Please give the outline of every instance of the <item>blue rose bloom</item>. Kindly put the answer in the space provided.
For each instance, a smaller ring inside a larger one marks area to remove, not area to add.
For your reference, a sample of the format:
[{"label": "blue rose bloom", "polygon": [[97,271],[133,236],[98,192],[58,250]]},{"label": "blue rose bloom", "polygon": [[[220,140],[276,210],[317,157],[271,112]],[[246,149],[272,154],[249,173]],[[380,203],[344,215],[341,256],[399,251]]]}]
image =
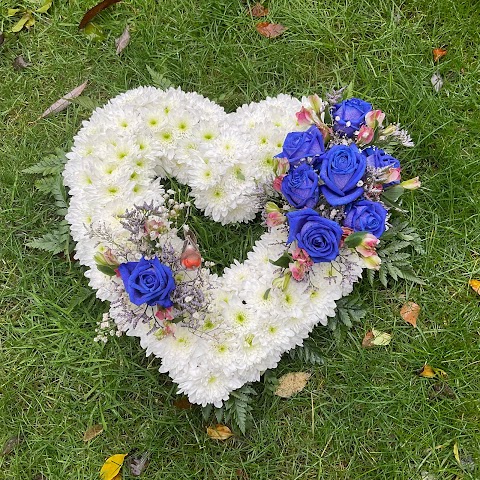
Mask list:
[{"label": "blue rose bloom", "polygon": [[365,114],[372,110],[372,104],[357,98],[351,98],[334,105],[332,108],[331,115],[334,122],[333,125],[333,130],[337,132],[345,135],[348,137],[352,137],[355,131],[360,129],[361,125],[365,123]]},{"label": "blue rose bloom", "polygon": [[324,141],[321,131],[313,124],[307,131],[301,132],[290,132],[285,139],[282,152],[275,156],[281,158],[287,158],[291,164],[299,163],[300,160],[309,157],[314,157],[321,154],[325,151],[324,146]]},{"label": "blue rose bloom", "polygon": [[167,266],[161,263],[157,257],[147,261],[143,256],[139,262],[128,262],[120,265],[118,269],[131,302],[137,305],[146,304],[150,306],[159,305],[164,308],[170,308],[173,304],[170,298],[170,294],[175,288],[175,283],[171,269]]},{"label": "blue rose bloom", "polygon": [[347,210],[347,214],[344,220],[343,225],[356,231],[367,231],[379,239],[384,232],[386,220],[387,211],[381,203],[368,200],[361,200],[352,204]]},{"label": "blue rose bloom", "polygon": [[326,262],[334,260],[339,255],[339,247],[342,235],[342,229],[337,223],[323,217],[317,212],[309,207],[304,209],[293,211],[286,214],[289,225],[289,235],[287,243],[290,243],[296,240],[299,248],[304,249],[315,263]]},{"label": "blue rose bloom", "polygon": [[333,206],[345,205],[355,200],[363,194],[363,187],[357,187],[357,183],[361,180],[365,173],[366,167],[366,159],[360,152],[358,148],[354,143],[349,146],[336,145],[320,157],[321,161],[320,176],[324,183],[320,188],[328,203]]},{"label": "blue rose bloom", "polygon": [[[394,157],[390,155],[383,150],[378,148],[368,147],[362,153],[366,158],[367,167],[370,167],[378,169],[389,167],[396,168],[400,168],[400,161]],[[384,185],[384,188],[396,184],[400,183],[400,180],[397,180]]]},{"label": "blue rose bloom", "polygon": [[318,202],[319,196],[319,178],[317,174],[310,165],[304,163],[297,167],[290,170],[288,174],[283,179],[281,186],[281,190],[290,205],[296,208],[310,207],[311,208],[315,207]]}]

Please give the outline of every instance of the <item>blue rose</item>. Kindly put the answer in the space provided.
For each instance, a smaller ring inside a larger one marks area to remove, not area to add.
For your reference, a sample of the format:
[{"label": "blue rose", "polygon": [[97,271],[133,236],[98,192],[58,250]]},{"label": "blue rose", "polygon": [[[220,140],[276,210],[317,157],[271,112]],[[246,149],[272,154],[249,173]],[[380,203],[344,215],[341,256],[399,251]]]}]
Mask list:
[{"label": "blue rose", "polygon": [[352,144],[350,146],[336,145],[320,157],[321,162],[320,177],[324,183],[320,188],[328,203],[333,206],[344,205],[355,200],[363,194],[363,187],[357,187],[357,183],[361,180],[364,175],[366,168],[366,159],[360,152],[356,145]]},{"label": "blue rose", "polygon": [[131,302],[138,305],[146,304],[150,306],[159,305],[164,308],[170,308],[173,304],[170,298],[170,294],[176,288],[171,269],[167,266],[163,264],[155,257],[151,260],[146,260],[143,256],[139,262],[128,262],[120,265],[118,269]]},{"label": "blue rose", "polygon": [[384,233],[386,220],[387,211],[381,203],[368,200],[361,200],[354,203],[347,209],[347,214],[344,220],[343,225],[356,231],[366,231],[378,238]]},{"label": "blue rose", "polygon": [[337,223],[328,219],[324,218],[317,212],[309,207],[304,209],[290,212],[286,214],[289,225],[289,235],[287,243],[290,243],[296,240],[299,248],[304,249],[310,256],[313,262],[317,263],[322,262],[328,262],[333,260],[339,255],[339,247],[342,235],[342,229]]},{"label": "blue rose", "polygon": [[367,166],[375,168],[386,168],[384,167],[400,168],[400,161],[394,157],[390,155],[381,149],[370,147],[366,149],[361,153],[366,157],[367,162]]},{"label": "blue rose", "polygon": [[365,114],[372,110],[372,104],[357,98],[351,98],[334,105],[332,108],[331,115],[334,122],[333,125],[333,130],[339,133],[342,133],[349,137],[353,136],[354,132],[360,129],[361,125],[365,123]]},{"label": "blue rose", "polygon": [[290,163],[298,163],[298,161],[307,157],[313,157],[319,155],[324,152],[324,140],[322,135],[318,128],[314,125],[304,132],[292,132],[287,135],[284,142],[282,152],[275,156],[281,158],[287,158]]},{"label": "blue rose", "polygon": [[311,208],[315,207],[318,202],[319,196],[319,179],[317,174],[309,164],[302,164],[301,165],[290,170],[288,174],[284,177],[281,186],[281,191],[286,198],[289,204],[296,208],[311,207]]}]

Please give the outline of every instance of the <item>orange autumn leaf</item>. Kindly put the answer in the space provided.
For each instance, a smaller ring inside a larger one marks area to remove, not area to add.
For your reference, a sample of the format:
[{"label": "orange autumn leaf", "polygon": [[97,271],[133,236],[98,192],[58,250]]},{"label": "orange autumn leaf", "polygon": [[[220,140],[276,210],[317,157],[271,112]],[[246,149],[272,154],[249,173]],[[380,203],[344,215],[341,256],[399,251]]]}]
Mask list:
[{"label": "orange autumn leaf", "polygon": [[268,22],[261,22],[256,25],[256,30],[263,36],[267,38],[274,38],[280,36],[287,28],[280,24],[275,24]]},{"label": "orange autumn leaf", "polygon": [[433,50],[433,58],[435,63],[437,62],[443,57],[447,54],[447,50],[442,48],[436,48],[434,49]]},{"label": "orange autumn leaf", "polygon": [[473,279],[469,281],[469,284],[476,293],[480,295],[480,280],[477,280]]},{"label": "orange autumn leaf", "polygon": [[267,15],[269,10],[260,3],[258,1],[250,10],[250,14],[254,17],[262,17]]},{"label": "orange autumn leaf", "polygon": [[217,440],[221,440],[223,441],[229,438],[234,435],[233,434],[228,426],[224,426],[226,425],[217,424],[216,426],[212,427],[207,427],[207,435],[211,438]]},{"label": "orange autumn leaf", "polygon": [[402,307],[400,311],[401,316],[406,322],[411,324],[412,326],[416,327],[418,318],[421,308],[419,305],[413,302],[406,302]]}]

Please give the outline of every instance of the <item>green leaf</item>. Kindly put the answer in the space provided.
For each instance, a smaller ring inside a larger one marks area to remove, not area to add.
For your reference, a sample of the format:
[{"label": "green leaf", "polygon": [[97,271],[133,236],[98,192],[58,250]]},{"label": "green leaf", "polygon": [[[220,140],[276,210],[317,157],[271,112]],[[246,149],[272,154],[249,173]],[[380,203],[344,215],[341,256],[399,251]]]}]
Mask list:
[{"label": "green leaf", "polygon": [[99,105],[100,107],[100,102],[87,96],[80,96],[78,97],[70,100],[70,103],[77,104],[86,109],[91,111],[95,110]]},{"label": "green leaf", "polygon": [[87,25],[83,30],[84,34],[91,40],[96,42],[100,42],[104,40],[105,36],[103,30],[98,26],[92,22],[91,22],[87,24]]},{"label": "green leaf", "polygon": [[348,328],[351,328],[354,322],[359,322],[365,317],[366,313],[363,300],[358,296],[352,293],[350,296],[344,297],[337,301],[336,317],[335,317],[338,323],[343,325]]},{"label": "green leaf", "polygon": [[109,276],[114,276],[116,275],[116,271],[112,267],[104,265],[96,264],[98,270],[103,273]]},{"label": "green leaf", "polygon": [[292,257],[286,252],[280,257],[276,260],[275,261],[269,260],[270,263],[276,266],[278,266],[282,268],[288,268],[290,263],[292,262]]},{"label": "green leaf", "polygon": [[23,10],[22,9],[16,8],[9,8],[7,11],[7,17],[14,16],[19,12]]},{"label": "green leaf", "polygon": [[43,250],[53,254],[57,254],[62,252],[67,255],[73,251],[73,242],[71,242],[68,224],[60,224],[59,228],[56,229],[51,232],[46,234],[39,238],[35,239],[31,242],[27,243],[27,247]]},{"label": "green leaf", "polygon": [[268,288],[265,292],[263,296],[263,299],[266,300],[268,299],[271,289],[272,288]]},{"label": "green leaf", "polygon": [[364,237],[369,233],[366,231],[359,231],[351,234],[346,237],[344,242],[346,246],[350,248],[354,248],[361,244]]},{"label": "green leaf", "polygon": [[38,13],[46,13],[49,9],[51,6],[53,2],[53,0],[46,0],[42,6],[35,11]]},{"label": "green leaf", "polygon": [[40,174],[44,176],[60,174],[63,170],[66,162],[68,160],[64,151],[60,149],[56,149],[54,154],[49,155],[45,157],[39,162],[28,168],[23,170],[23,173],[34,174]]},{"label": "green leaf", "polygon": [[402,195],[404,193],[405,189],[399,185],[394,185],[384,190],[381,195],[382,200],[386,199],[388,201],[392,203],[397,203],[399,199]]},{"label": "green leaf", "polygon": [[303,363],[307,363],[313,365],[323,365],[325,362],[320,350],[320,348],[316,345],[312,339],[307,339],[309,340],[304,341],[304,344],[293,349],[289,353],[290,358],[294,359],[299,360]]},{"label": "green leaf", "polygon": [[152,83],[156,86],[164,90],[174,86],[172,82],[166,78],[161,74],[152,69],[151,67],[147,65],[147,69],[151,77]]},{"label": "green leaf", "polygon": [[31,14],[27,10],[23,15],[19,21],[12,27],[11,32],[13,33],[17,33],[19,32],[26,26],[27,22],[31,23],[32,18]]},{"label": "green leaf", "polygon": [[344,91],[342,96],[344,100],[345,99],[348,99],[353,97],[354,87],[354,80],[352,80]]}]

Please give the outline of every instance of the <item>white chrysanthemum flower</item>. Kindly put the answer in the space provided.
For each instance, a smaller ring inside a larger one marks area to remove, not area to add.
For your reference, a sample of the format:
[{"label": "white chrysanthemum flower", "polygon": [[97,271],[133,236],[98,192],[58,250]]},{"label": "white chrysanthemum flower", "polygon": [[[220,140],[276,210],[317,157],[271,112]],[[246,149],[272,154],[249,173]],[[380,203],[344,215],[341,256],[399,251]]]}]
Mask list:
[{"label": "white chrysanthemum flower", "polygon": [[[183,93],[180,88],[163,91],[152,87],[140,87],[116,97],[94,112],[90,120],[83,122],[68,158],[63,177],[72,197],[66,218],[77,246],[75,257],[88,268],[86,274],[98,297],[113,302],[109,311],[119,330],[140,338],[142,347],[162,360],[161,372],[167,372],[193,403],[221,405],[232,392],[246,382],[257,380],[265,369],[275,367],[283,353],[302,343],[313,327],[334,313],[335,301],[353,288],[353,284],[361,275],[363,264],[357,254],[345,248],[335,262],[314,265],[304,282],[291,281],[284,290],[272,286],[272,282],[282,272],[269,261],[278,259],[286,249],[287,229],[283,226],[270,229],[257,242],[244,263],[234,262],[220,278],[201,268],[205,282],[206,310],[193,313],[197,328],[178,323],[172,326],[173,333],[167,334],[161,329],[155,333],[155,308],[148,307],[143,321],[131,322],[139,307],[131,303],[120,278],[108,276],[98,270],[94,255],[103,249],[115,248],[129,252],[123,258],[137,262],[142,255],[122,223],[122,215],[134,206],[152,203],[165,211],[158,213],[161,218],[171,208],[158,175],[175,177],[191,187],[195,205],[215,220],[224,224],[252,220],[263,206],[261,199],[273,178],[273,156],[280,152],[286,135],[291,131],[305,129],[297,124],[295,114],[302,106],[297,99],[284,95],[240,107],[234,114],[226,115],[222,107],[195,93]],[[175,228],[167,222],[169,230],[156,238],[159,248],[168,244],[179,257],[184,245]],[[177,274],[176,282],[187,280]],[[105,241],[105,234],[115,242]]]}]

